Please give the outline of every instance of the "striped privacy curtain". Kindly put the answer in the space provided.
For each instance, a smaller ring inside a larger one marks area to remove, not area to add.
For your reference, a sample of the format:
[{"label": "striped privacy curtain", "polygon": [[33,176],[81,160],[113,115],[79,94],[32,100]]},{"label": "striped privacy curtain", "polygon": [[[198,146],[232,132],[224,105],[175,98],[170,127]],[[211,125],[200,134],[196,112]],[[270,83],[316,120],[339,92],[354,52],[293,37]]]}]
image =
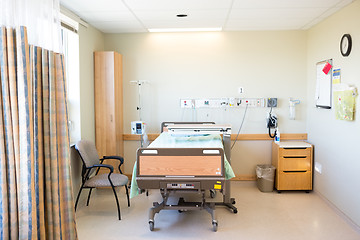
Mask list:
[{"label": "striped privacy curtain", "polygon": [[70,170],[69,137],[68,133],[64,65],[64,60],[62,55],[33,46],[28,45],[26,27],[19,27],[14,29],[1,27],[0,34],[0,77],[1,83],[0,100],[0,153],[1,157],[0,168],[0,239],[77,239],[71,184]]}]

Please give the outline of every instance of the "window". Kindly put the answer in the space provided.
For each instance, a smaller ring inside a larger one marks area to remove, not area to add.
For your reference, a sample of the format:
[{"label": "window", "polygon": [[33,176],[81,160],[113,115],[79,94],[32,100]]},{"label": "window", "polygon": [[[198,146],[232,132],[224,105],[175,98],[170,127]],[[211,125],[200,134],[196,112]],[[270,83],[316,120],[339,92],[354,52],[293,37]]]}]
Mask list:
[{"label": "window", "polygon": [[78,23],[69,18],[64,15],[61,15],[62,35],[63,51],[65,60],[66,80],[66,86],[68,110],[70,143],[73,144],[81,139],[80,112],[80,85],[79,62],[79,37],[77,33]]}]

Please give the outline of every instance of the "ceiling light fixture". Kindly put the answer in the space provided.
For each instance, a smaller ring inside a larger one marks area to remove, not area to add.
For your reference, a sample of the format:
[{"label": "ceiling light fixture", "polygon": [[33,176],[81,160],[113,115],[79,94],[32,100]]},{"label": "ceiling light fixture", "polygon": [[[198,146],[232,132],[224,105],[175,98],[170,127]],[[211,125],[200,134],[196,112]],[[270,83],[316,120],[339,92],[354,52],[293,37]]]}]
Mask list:
[{"label": "ceiling light fixture", "polygon": [[153,33],[168,32],[207,32],[222,31],[222,29],[221,27],[218,27],[214,28],[154,28],[148,29],[148,31]]}]

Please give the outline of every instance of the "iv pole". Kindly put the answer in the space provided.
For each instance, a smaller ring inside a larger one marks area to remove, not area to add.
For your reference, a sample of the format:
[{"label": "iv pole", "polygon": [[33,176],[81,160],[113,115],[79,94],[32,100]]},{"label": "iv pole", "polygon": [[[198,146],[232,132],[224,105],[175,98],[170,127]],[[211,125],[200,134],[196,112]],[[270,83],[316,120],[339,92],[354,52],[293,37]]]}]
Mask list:
[{"label": "iv pole", "polygon": [[[149,82],[146,80],[133,80],[135,81],[130,81],[130,83],[135,84],[137,85],[138,91],[138,106],[136,108],[139,114],[139,120],[142,121],[142,108],[141,95],[142,85],[143,85]],[[141,147],[144,147],[144,133],[143,132],[140,136]],[[147,189],[146,192],[146,196],[150,195],[149,194]],[[146,139],[145,141],[147,141],[147,137],[146,135]]]},{"label": "iv pole", "polygon": [[[137,85],[138,91],[138,106],[136,108],[139,114],[139,120],[142,121],[142,106],[141,95],[142,85],[143,85],[149,82],[146,80],[132,80],[134,81],[130,81],[130,83],[135,84]],[[143,134],[140,135],[141,139],[141,147],[143,147],[144,143],[144,139]]]}]

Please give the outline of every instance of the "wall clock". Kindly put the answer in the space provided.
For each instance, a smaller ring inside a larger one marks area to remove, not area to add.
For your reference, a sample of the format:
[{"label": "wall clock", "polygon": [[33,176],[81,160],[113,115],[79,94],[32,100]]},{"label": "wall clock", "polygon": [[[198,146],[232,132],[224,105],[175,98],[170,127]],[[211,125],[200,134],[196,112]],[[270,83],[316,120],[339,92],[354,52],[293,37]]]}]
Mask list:
[{"label": "wall clock", "polygon": [[346,57],[349,56],[349,55],[351,51],[352,46],[352,42],[351,35],[349,34],[344,34],[341,39],[340,44],[340,49],[342,56]]}]

